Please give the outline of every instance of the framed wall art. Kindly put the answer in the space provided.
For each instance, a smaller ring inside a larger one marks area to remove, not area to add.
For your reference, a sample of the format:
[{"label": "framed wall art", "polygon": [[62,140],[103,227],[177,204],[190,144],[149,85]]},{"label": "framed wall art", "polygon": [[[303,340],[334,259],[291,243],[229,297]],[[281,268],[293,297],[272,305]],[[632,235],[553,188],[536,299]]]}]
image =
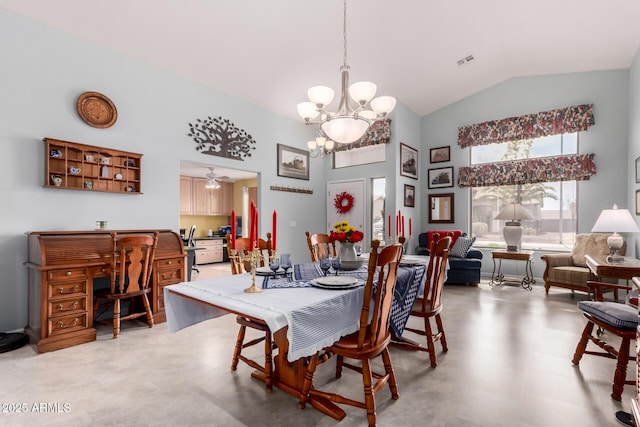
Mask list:
[{"label": "framed wall art", "polygon": [[430,163],[434,163],[449,162],[450,160],[450,146],[441,147],[430,149]]},{"label": "framed wall art", "polygon": [[640,190],[636,190],[635,195],[635,203],[636,209],[635,207],[636,212],[636,215],[640,215]]},{"label": "framed wall art", "polygon": [[428,188],[431,189],[438,188],[453,187],[454,184],[453,167],[447,167],[443,168],[429,169],[428,172]]},{"label": "framed wall art", "polygon": [[415,207],[415,186],[406,184],[404,186],[404,206],[407,207]]},{"label": "framed wall art", "polygon": [[640,157],[637,157],[635,161],[635,175],[636,183],[640,183]]},{"label": "framed wall art", "polygon": [[400,172],[401,176],[406,176],[418,180],[418,151],[407,145],[400,143]]},{"label": "framed wall art", "polygon": [[428,195],[429,219],[429,223],[454,223],[454,193],[448,193],[446,194],[432,194]]},{"label": "framed wall art", "polygon": [[309,153],[308,151],[295,148],[280,144],[277,144],[277,175],[280,176],[299,179],[309,180]]}]

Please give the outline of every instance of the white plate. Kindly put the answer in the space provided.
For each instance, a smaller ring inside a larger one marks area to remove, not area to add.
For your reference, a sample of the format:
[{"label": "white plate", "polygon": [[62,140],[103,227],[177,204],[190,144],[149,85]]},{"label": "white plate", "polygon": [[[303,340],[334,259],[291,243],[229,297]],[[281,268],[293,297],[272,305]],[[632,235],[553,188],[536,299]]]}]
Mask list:
[{"label": "white plate", "polygon": [[348,286],[353,285],[359,282],[359,279],[353,277],[345,276],[323,276],[325,277],[320,277],[311,281],[321,285],[330,286]]},{"label": "white plate", "polygon": [[359,287],[365,284],[363,281],[359,281],[353,284],[347,285],[335,286],[337,285],[326,285],[318,283],[316,281],[313,281],[309,282],[312,286],[324,289],[339,290],[345,290]]},{"label": "white plate", "polygon": [[[268,267],[266,266],[262,266],[264,267],[257,267],[256,270],[256,274],[259,275],[272,275],[274,274],[272,270]],[[284,269],[280,268],[279,268],[276,273],[277,274],[284,274]]]}]

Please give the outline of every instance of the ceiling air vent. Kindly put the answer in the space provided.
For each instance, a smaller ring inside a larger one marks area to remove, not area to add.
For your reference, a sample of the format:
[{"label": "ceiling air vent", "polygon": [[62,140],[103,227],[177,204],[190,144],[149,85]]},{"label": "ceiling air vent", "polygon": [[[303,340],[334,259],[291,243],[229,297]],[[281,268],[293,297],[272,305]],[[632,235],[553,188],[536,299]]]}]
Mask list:
[{"label": "ceiling air vent", "polygon": [[457,65],[459,66],[463,66],[469,63],[475,59],[473,55],[471,54],[457,61]]}]

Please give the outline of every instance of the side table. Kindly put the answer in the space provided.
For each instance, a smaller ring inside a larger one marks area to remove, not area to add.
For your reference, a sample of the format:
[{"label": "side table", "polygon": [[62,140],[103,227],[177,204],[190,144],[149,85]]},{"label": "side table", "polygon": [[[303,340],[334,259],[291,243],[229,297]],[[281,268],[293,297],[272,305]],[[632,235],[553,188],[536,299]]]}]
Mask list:
[{"label": "side table", "polygon": [[[523,289],[531,291],[532,290],[532,286],[535,282],[532,271],[533,257],[533,251],[516,251],[497,250],[492,251],[493,265],[493,270],[490,285],[492,286],[501,285],[506,282],[513,282],[520,283]],[[525,261],[525,274],[523,278],[506,277],[505,275],[501,273],[502,259],[517,261]],[[498,264],[497,275],[496,273],[496,260],[498,260]]]}]

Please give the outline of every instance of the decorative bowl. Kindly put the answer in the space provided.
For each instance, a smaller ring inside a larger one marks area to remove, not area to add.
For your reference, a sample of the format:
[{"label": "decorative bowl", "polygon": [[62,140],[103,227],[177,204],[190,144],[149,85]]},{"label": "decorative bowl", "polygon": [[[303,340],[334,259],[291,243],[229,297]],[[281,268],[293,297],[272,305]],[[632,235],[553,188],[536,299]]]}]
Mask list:
[{"label": "decorative bowl", "polygon": [[363,259],[359,259],[357,260],[350,261],[344,260],[342,260],[340,264],[340,269],[343,270],[355,270],[361,267],[365,260]]}]

